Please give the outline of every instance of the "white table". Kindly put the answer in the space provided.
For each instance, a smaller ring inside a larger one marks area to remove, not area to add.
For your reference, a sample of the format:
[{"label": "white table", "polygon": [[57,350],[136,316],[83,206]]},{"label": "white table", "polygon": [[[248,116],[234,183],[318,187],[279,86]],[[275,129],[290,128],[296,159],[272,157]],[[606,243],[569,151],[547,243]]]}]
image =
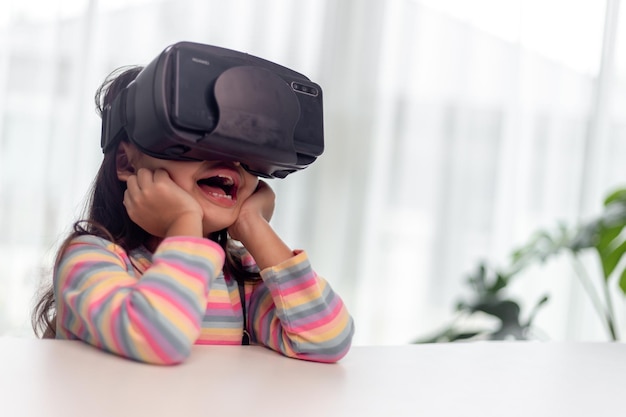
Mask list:
[{"label": "white table", "polygon": [[338,364],[317,364],[285,358],[264,348],[247,346],[237,347],[197,346],[186,363],[172,367],[161,367],[137,363],[100,352],[80,342],[28,339],[0,338],[0,416],[12,417],[49,416],[116,416],[277,416],[536,416],[565,417],[626,416],[626,344],[592,343],[487,342],[460,344],[415,345],[391,347],[356,347]]}]

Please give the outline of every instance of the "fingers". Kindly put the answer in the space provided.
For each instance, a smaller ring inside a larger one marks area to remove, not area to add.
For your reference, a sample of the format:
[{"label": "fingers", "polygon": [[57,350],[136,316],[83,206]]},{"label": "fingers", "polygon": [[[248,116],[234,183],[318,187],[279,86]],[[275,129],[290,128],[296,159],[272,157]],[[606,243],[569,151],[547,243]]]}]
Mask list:
[{"label": "fingers", "polygon": [[138,182],[137,175],[134,174],[129,176],[126,182],[127,184],[127,190],[132,193],[132,192],[136,192],[140,190]]},{"label": "fingers", "polygon": [[158,183],[172,181],[167,171],[163,169],[157,169],[153,171],[149,169],[144,168],[140,168],[136,174],[129,176],[127,183],[127,187],[132,191],[145,190],[150,188],[154,184]]},{"label": "fingers", "polygon": [[167,181],[171,180],[169,174],[166,170],[162,169],[158,169],[154,171],[152,178],[154,183]]},{"label": "fingers", "polygon": [[145,193],[151,189],[154,182],[154,176],[152,170],[141,168],[134,174],[129,176],[127,180],[127,188],[124,194],[124,205],[129,209],[133,206],[139,204],[139,201],[145,198]]},{"label": "fingers", "polygon": [[136,176],[138,188],[142,190],[150,187],[154,181],[153,178],[153,171],[144,168],[140,168],[137,172]]}]

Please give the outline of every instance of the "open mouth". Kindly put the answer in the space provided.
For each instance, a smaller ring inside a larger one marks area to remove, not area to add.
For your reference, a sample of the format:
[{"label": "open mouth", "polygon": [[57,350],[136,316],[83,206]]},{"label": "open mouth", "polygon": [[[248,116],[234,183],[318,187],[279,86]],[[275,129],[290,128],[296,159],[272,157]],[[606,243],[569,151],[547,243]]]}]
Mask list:
[{"label": "open mouth", "polygon": [[219,174],[208,178],[202,179],[197,182],[202,190],[209,195],[217,198],[230,200],[234,201],[236,199],[237,191],[237,184],[232,176],[221,174]]}]

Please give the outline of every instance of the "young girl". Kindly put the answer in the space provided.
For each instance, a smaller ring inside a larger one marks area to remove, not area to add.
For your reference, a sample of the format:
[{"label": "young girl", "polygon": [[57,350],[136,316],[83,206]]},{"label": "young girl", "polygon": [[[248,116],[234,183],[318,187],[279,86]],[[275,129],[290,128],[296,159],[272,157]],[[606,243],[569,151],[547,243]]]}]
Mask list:
[{"label": "young girl", "polygon": [[[77,222],[59,251],[54,268],[53,285],[37,303],[33,316],[34,332],[59,339],[79,339],[100,349],[135,360],[155,364],[177,364],[189,356],[193,344],[240,345],[250,343],[262,345],[290,357],[321,362],[336,362],[348,352],[353,334],[353,322],[343,303],[326,282],[312,270],[305,252],[290,250],[268,223],[273,213],[275,196],[270,187],[236,163],[221,161],[178,161],[157,159],[141,152],[125,136],[107,150],[93,186],[87,219]],[[132,67],[113,73],[96,92],[96,103],[99,114],[138,75],[142,67]]]}]

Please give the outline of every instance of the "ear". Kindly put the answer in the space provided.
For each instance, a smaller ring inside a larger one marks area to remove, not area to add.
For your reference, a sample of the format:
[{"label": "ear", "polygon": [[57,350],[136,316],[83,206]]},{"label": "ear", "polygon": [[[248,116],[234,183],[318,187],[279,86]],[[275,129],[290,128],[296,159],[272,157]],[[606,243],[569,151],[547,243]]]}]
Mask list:
[{"label": "ear", "polygon": [[133,145],[128,142],[121,142],[118,147],[116,154],[116,164],[117,176],[119,180],[123,181],[127,181],[129,176],[135,174],[135,169],[132,162],[137,151],[137,150]]}]

